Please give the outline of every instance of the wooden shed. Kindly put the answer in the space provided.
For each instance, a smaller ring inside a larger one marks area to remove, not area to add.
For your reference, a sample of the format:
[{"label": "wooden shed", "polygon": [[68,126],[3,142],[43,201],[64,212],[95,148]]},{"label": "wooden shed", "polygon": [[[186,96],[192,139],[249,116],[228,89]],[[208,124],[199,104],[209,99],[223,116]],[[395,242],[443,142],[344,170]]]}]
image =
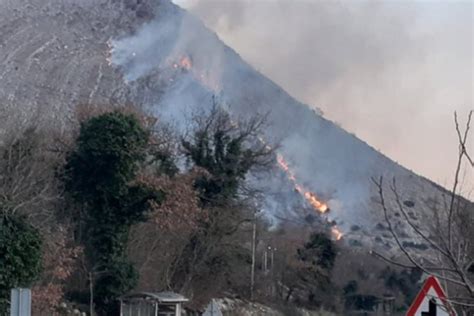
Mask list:
[{"label": "wooden shed", "polygon": [[160,292],[158,293],[143,292],[128,294],[120,297],[120,316],[182,316],[182,304],[188,301],[188,299],[181,295],[173,292]]}]

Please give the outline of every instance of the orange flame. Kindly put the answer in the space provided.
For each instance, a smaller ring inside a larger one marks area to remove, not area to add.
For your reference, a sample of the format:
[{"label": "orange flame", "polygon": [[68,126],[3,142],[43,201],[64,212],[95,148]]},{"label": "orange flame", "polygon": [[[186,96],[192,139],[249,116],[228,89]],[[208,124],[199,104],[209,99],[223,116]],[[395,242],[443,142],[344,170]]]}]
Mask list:
[{"label": "orange flame", "polygon": [[179,58],[179,62],[177,62],[173,63],[173,68],[177,69],[179,68],[187,70],[190,70],[192,67],[192,62],[190,58],[186,56]]},{"label": "orange flame", "polygon": [[198,80],[211,90],[218,91],[220,88],[219,83],[215,81],[209,73],[205,72],[200,72],[193,64],[191,58],[187,56],[179,57],[179,61],[175,61],[171,66],[175,69],[183,69],[188,71]]},{"label": "orange flame", "polygon": [[[280,167],[286,174],[288,178],[293,184],[296,191],[304,197],[307,202],[319,213],[325,213],[329,211],[329,208],[327,204],[319,200],[316,194],[310,191],[306,190],[303,186],[299,184],[295,175],[282,155],[278,153],[277,158],[277,162]],[[198,74],[193,67],[192,62],[190,58],[186,56],[181,57],[178,63],[173,63],[173,68],[177,69],[179,68],[188,70],[192,70],[193,74],[201,81],[207,86],[211,87],[215,90],[218,90],[219,86],[217,84],[213,85],[206,76],[202,73]],[[336,239],[336,240],[340,240],[342,237],[342,233],[333,227],[332,232]],[[271,147],[267,144],[262,137],[259,137],[259,141],[263,143],[268,150],[271,150]]]},{"label": "orange flame", "polygon": [[287,162],[286,162],[281,154],[277,154],[277,161],[282,170],[284,170],[287,175],[288,179],[293,183],[296,191],[301,194],[312,207],[317,211],[321,213],[325,213],[329,210],[328,205],[318,199],[315,193],[306,190],[299,184],[297,182],[296,176],[290,168]]},{"label": "orange flame", "polygon": [[190,58],[186,56],[180,59],[180,63],[179,63],[182,69],[183,68],[187,70],[190,70],[192,67],[192,63]]},{"label": "orange flame", "polygon": [[316,209],[320,212],[323,213],[327,212],[328,208],[328,206],[324,203],[318,200],[314,193],[307,191],[309,192],[305,192],[304,195],[308,202]]},{"label": "orange flame", "polygon": [[342,239],[343,235],[343,234],[340,230],[335,227],[333,227],[332,226],[331,231],[337,241]]},{"label": "orange flame", "polygon": [[[278,164],[282,170],[286,173],[288,178],[294,185],[295,190],[302,195],[311,206],[317,211],[324,214],[330,210],[327,204],[319,200],[316,195],[312,192],[305,190],[303,186],[298,183],[295,175],[290,168],[288,163],[286,162],[281,154],[277,154],[277,160]],[[334,225],[331,229],[332,234],[337,241],[341,240],[344,234],[336,227]]]}]

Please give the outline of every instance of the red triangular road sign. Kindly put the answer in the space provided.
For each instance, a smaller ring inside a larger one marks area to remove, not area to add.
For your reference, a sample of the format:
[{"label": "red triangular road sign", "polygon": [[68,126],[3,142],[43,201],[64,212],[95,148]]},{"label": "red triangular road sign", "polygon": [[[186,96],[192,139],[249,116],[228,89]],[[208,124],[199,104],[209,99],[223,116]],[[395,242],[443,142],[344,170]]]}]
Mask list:
[{"label": "red triangular road sign", "polygon": [[437,278],[433,276],[429,276],[425,282],[421,290],[410,307],[406,315],[407,316],[455,316],[457,315],[455,311],[451,306],[447,300],[446,295],[439,282]]}]

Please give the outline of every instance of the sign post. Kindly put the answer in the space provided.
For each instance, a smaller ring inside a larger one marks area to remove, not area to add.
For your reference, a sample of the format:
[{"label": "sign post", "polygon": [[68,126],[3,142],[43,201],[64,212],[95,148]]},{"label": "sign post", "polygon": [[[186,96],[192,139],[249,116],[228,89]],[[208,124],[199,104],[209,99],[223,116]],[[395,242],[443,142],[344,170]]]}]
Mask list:
[{"label": "sign post", "polygon": [[11,297],[10,316],[31,316],[31,290],[23,288],[16,288],[11,290]]},{"label": "sign post", "polygon": [[414,301],[407,312],[406,316],[455,316],[457,315],[455,311],[449,303],[446,297],[446,295],[440,283],[436,277],[430,276],[425,282],[421,290],[416,297]]}]

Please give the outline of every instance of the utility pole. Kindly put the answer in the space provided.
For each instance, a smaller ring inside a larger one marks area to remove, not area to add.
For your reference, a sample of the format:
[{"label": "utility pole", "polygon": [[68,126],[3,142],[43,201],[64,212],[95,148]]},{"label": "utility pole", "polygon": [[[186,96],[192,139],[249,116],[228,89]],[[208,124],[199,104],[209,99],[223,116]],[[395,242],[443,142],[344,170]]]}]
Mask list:
[{"label": "utility pole", "polygon": [[89,282],[90,300],[89,304],[90,306],[90,316],[93,316],[94,314],[94,301],[93,284],[93,273],[91,272],[89,272]]},{"label": "utility pole", "polygon": [[251,274],[250,294],[250,298],[252,301],[254,297],[254,293],[255,273],[255,264],[256,244],[256,227],[257,213],[255,210],[254,212],[253,228],[252,235],[252,255]]},{"label": "utility pole", "polygon": [[272,276],[273,275],[274,261],[274,254],[275,248],[271,248],[271,268],[270,268],[272,272]]},{"label": "utility pole", "polygon": [[268,264],[267,257],[268,259],[267,253],[267,249],[265,249],[264,254],[264,273],[266,274],[268,270]]},{"label": "utility pole", "polygon": [[97,276],[108,273],[108,271],[95,271],[95,268],[92,268],[88,274],[89,284],[89,302],[90,316],[94,316],[94,280]]},{"label": "utility pole", "polygon": [[272,298],[274,296],[276,291],[275,280],[274,264],[275,260],[275,251],[278,249],[275,247],[271,247],[271,289],[270,289]]}]

